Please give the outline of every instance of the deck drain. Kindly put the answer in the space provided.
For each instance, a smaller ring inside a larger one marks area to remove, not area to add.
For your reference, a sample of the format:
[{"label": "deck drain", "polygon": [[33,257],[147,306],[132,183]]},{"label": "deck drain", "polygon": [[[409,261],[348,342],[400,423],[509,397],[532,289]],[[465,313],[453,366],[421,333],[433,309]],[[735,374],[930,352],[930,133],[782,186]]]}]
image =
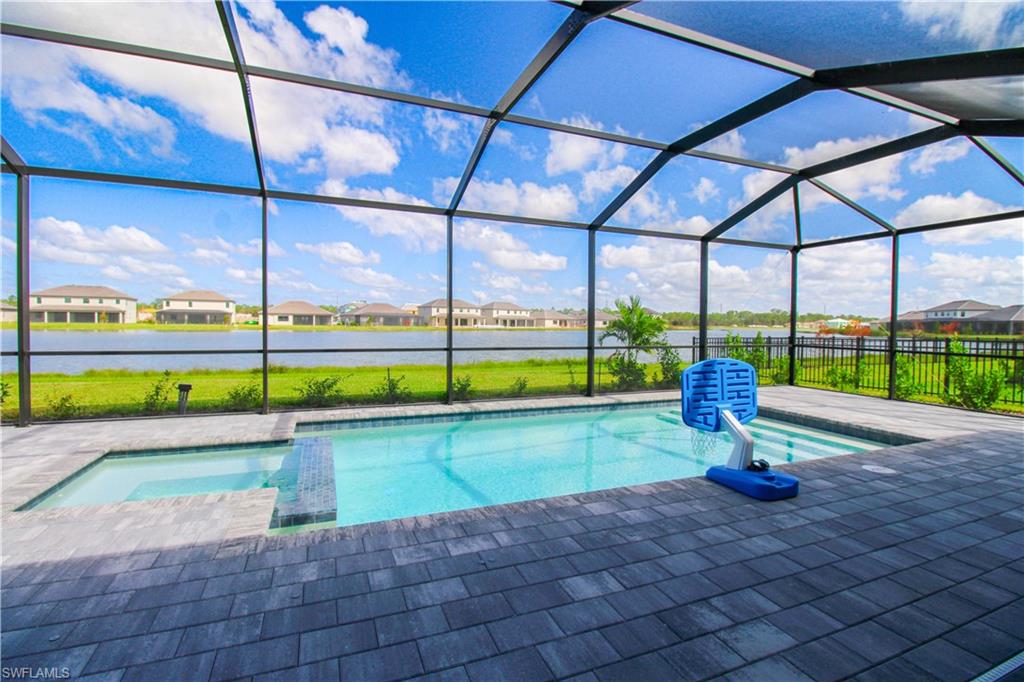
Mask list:
[{"label": "deck drain", "polygon": [[862,465],[862,468],[866,470],[874,473],[883,474],[896,474],[900,472],[884,466],[869,464],[866,465]]}]

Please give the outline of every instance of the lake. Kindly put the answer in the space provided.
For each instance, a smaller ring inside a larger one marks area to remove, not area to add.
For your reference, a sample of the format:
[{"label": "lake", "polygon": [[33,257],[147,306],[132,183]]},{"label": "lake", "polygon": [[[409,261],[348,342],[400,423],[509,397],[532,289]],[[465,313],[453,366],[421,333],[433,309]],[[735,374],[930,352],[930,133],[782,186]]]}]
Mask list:
[{"label": "lake", "polygon": [[[225,351],[260,350],[261,334],[258,329],[223,331],[160,331],[141,329],[126,331],[80,331],[32,330],[31,346],[34,351],[142,351],[156,350],[213,351],[214,355],[112,356],[77,356],[33,357],[32,371],[77,374],[89,369],[177,370],[200,368],[246,369],[260,366],[260,354],[217,354]],[[444,364],[445,331],[297,331],[276,330],[268,332],[272,364],[297,366],[381,366],[405,364]],[[513,331],[487,330],[455,333],[456,347],[476,350],[455,351],[455,362],[460,363],[544,358],[585,357],[586,329],[544,331]],[[787,337],[787,328],[729,330],[711,329],[708,336],[721,337],[734,330],[744,336],[753,336],[759,331],[770,337]],[[692,330],[668,331],[670,342],[676,345],[695,344],[698,334]],[[16,350],[16,330],[1,330],[0,345],[4,351]],[[548,346],[579,346],[580,350],[495,351],[510,346],[533,348]],[[4,357],[2,367],[4,372],[16,371],[16,358]],[[365,349],[396,349],[392,352],[370,352],[354,350]],[[412,348],[437,349],[423,352],[405,350]],[[681,350],[684,360],[689,360],[689,350]],[[330,349],[338,352],[310,352],[318,349]],[[598,352],[606,356],[612,351]]]}]

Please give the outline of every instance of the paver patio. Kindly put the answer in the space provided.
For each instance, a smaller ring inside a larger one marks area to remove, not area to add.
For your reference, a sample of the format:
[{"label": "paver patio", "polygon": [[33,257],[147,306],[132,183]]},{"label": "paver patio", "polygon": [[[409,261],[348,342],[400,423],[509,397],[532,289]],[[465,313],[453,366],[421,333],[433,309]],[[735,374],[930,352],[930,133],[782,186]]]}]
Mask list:
[{"label": "paver patio", "polygon": [[[706,679],[971,679],[1024,649],[1024,452],[1019,421],[978,416],[980,428],[994,430],[792,465],[803,490],[794,500],[759,504],[702,479],[687,479],[391,522],[273,537],[245,530],[212,542],[186,531],[178,547],[117,546],[122,532],[110,515],[107,551],[22,561],[9,553],[2,574],[2,665],[10,667],[67,667],[71,675],[120,680],[195,679],[400,679],[434,674],[435,679]],[[901,403],[846,401],[846,415],[870,428],[891,427]],[[843,396],[797,391],[788,402],[808,402],[807,412],[842,408]],[[970,413],[923,407],[947,418],[942,428],[969,430]],[[18,533],[17,512],[6,512],[4,534]],[[923,426],[905,417],[906,433]]]}]

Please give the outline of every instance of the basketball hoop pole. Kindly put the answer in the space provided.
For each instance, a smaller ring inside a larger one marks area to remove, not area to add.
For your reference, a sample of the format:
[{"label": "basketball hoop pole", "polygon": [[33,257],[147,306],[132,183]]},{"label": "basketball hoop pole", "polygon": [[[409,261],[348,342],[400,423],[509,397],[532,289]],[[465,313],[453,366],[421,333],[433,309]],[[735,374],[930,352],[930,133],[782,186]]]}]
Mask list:
[{"label": "basketball hoop pole", "polygon": [[719,408],[719,415],[721,422],[732,438],[733,442],[733,448],[726,466],[731,469],[743,471],[749,468],[753,460],[754,438],[729,409]]}]

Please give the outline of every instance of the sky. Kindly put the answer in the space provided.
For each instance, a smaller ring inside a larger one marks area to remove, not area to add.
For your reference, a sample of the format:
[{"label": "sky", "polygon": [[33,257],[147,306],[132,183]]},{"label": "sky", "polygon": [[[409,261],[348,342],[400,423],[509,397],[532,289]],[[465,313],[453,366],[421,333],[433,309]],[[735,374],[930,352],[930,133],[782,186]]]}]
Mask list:
[{"label": "sky", "polygon": [[[255,186],[256,179],[238,80],[232,73],[3,37],[3,134],[30,164]],[[291,3],[234,4],[244,54],[254,64],[492,108],[570,11],[553,3]],[[71,283],[109,285],[146,301],[191,288],[212,289],[251,305],[260,300],[260,206],[251,198],[42,178],[32,178],[32,290]],[[479,118],[255,78],[252,91],[268,182],[274,189],[447,207],[481,127]],[[517,104],[514,113],[668,143],[793,80],[785,74],[610,21],[590,24]],[[271,203],[268,277],[271,303],[300,299],[330,306],[355,300],[418,304],[445,295],[445,224],[439,216],[278,201]],[[742,3],[639,4],[638,9],[768,51],[764,35],[779,34],[778,55],[815,67],[1014,46],[1024,41],[1021,3],[778,3],[764,32],[752,34],[740,19],[753,9]],[[654,157],[652,150],[504,122],[498,126],[461,203],[462,208],[550,220],[590,221]],[[1024,207],[1022,187],[967,140],[957,138],[821,178],[898,227],[991,214]],[[586,234],[578,230],[456,219],[453,295],[476,302],[512,301],[528,307],[580,308],[586,304]],[[817,92],[708,143],[701,149],[800,168],[934,126],[925,119],[847,93]],[[905,237],[901,244],[901,310],[917,309],[964,297],[1007,306],[1024,301],[1024,222],[1018,219]],[[682,155],[672,161],[610,219],[608,224],[700,235],[782,179],[780,174]],[[11,2],[4,5],[5,21],[229,59],[213,3],[47,4]],[[699,275],[697,243],[605,233],[598,236],[598,306],[635,293],[656,310],[696,310]],[[890,240],[804,250],[800,256],[801,311],[888,314]],[[716,245],[711,252],[711,310],[788,308],[789,254],[784,251]],[[875,224],[804,182],[799,191],[804,241],[879,231]],[[727,232],[732,237],[791,244],[795,238],[792,194],[786,194]],[[14,181],[2,178],[2,295],[13,294]],[[991,144],[1019,167],[1024,165],[1024,146],[1019,139],[991,139]]]}]

